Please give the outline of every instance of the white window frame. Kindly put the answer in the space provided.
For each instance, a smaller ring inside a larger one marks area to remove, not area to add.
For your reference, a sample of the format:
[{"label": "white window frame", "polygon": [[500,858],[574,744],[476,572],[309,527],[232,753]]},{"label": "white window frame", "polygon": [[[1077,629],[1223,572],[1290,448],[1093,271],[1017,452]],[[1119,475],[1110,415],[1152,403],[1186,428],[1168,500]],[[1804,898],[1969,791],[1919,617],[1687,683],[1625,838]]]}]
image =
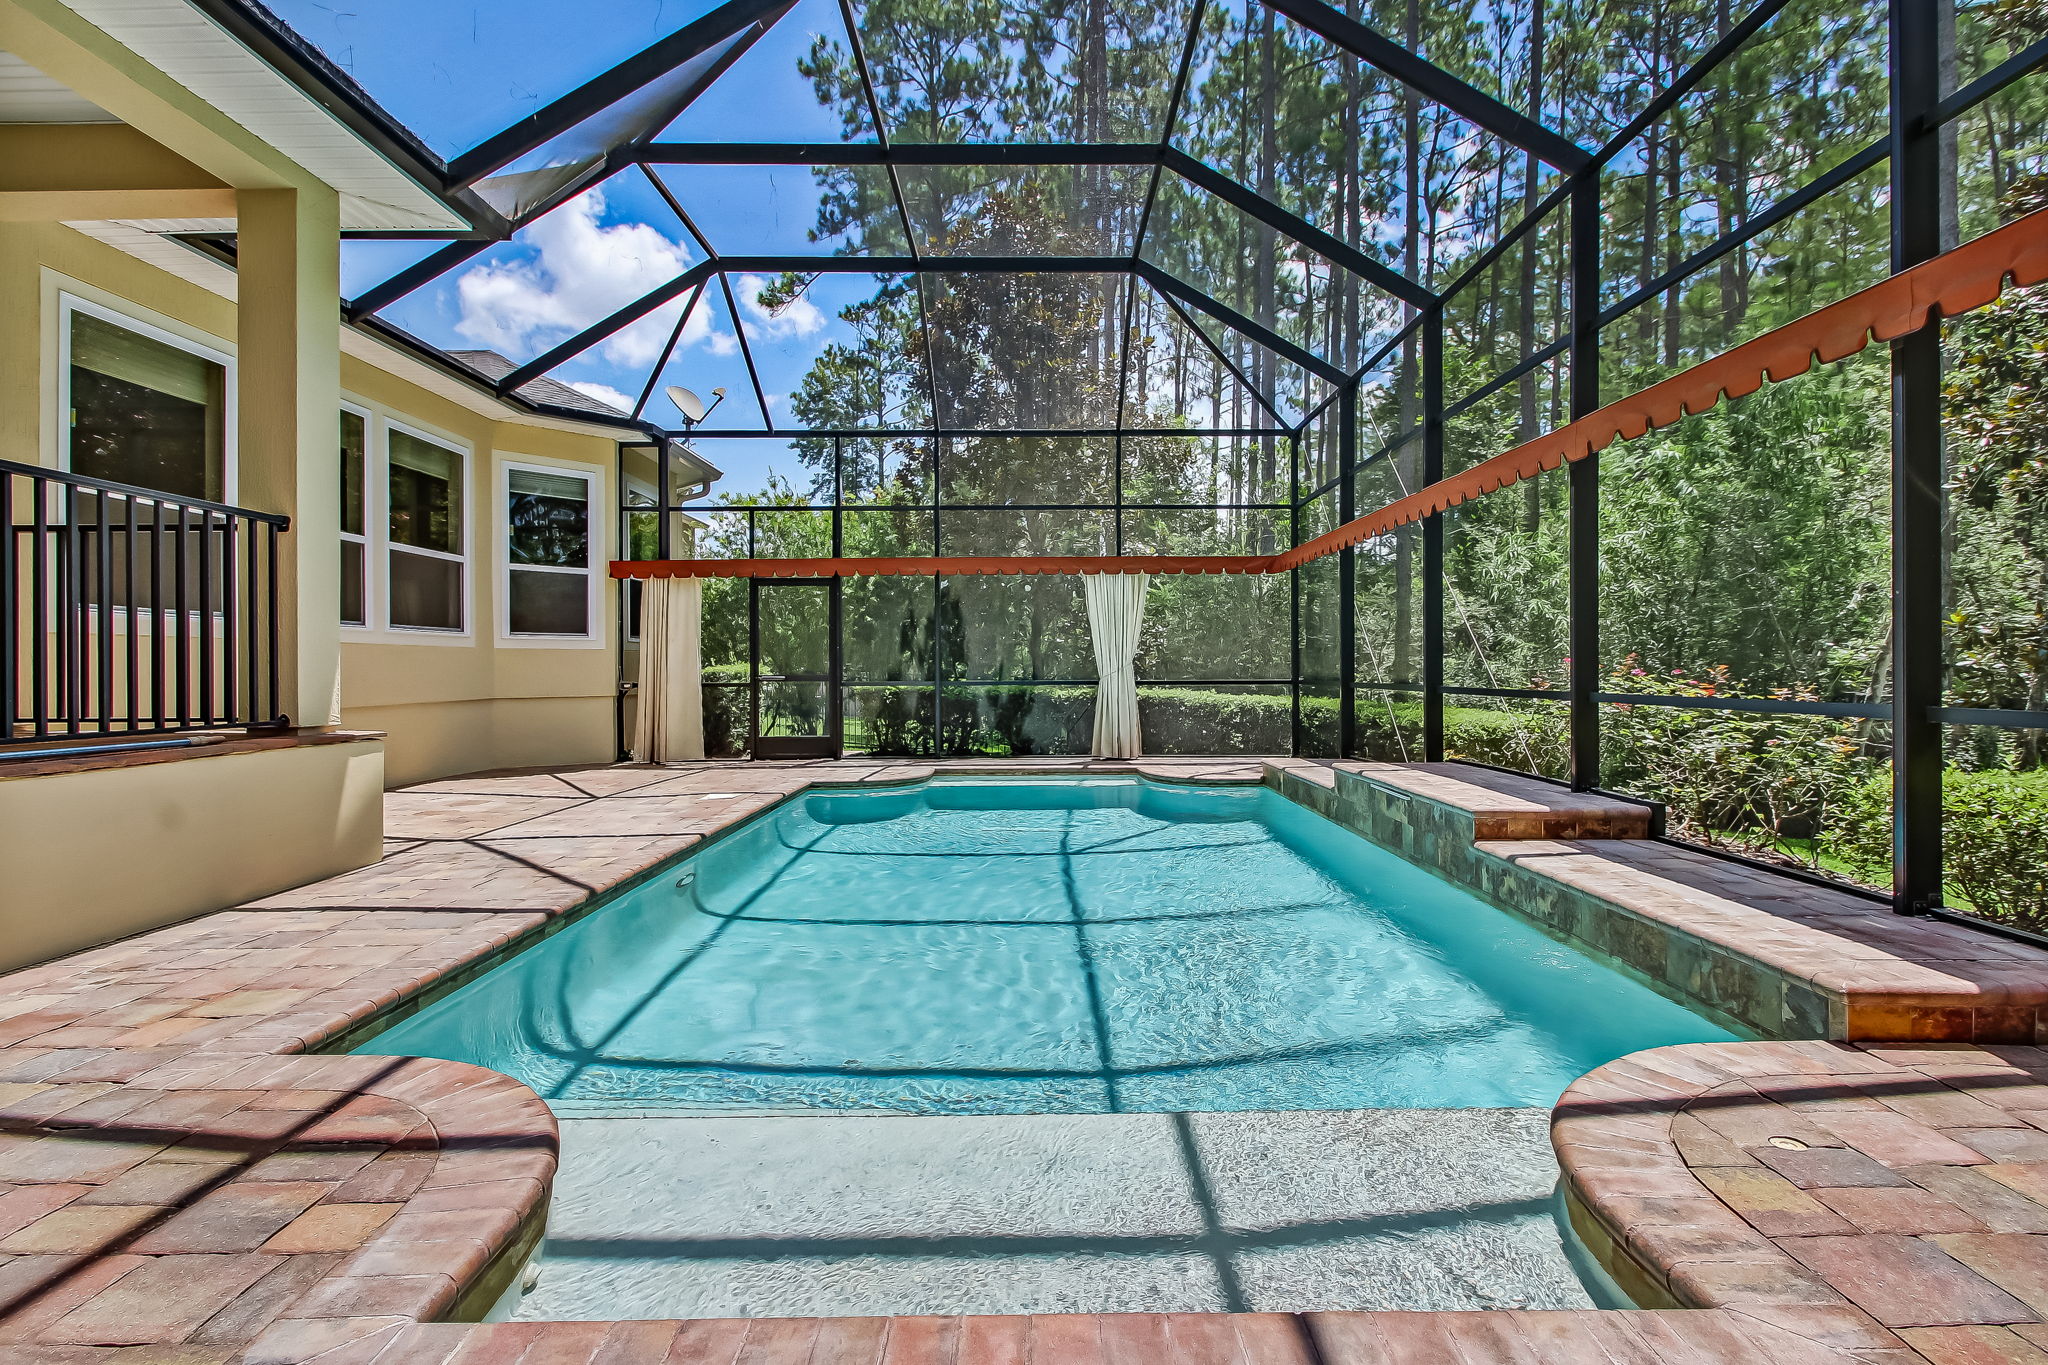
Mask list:
[{"label": "white window frame", "polygon": [[[602,524],[604,481],[599,470],[593,466],[545,461],[533,457],[498,457],[493,520],[496,542],[497,643],[515,648],[602,648],[606,642],[602,625],[603,593],[600,565],[604,563]],[[586,566],[582,569],[512,564],[509,516],[510,480],[514,470],[581,480],[586,488]],[[584,576],[586,580],[586,631],[578,634],[513,633],[510,627],[511,603],[511,574],[518,571]]]},{"label": "white window frame", "polygon": [[[381,561],[378,579],[377,619],[383,630],[407,643],[469,644],[475,637],[475,585],[474,562],[475,531],[474,446],[449,436],[385,415],[378,421],[378,435],[372,446],[376,454],[376,534],[372,538]],[[458,555],[392,543],[389,528],[390,435],[394,430],[457,454],[461,463],[462,552]],[[460,630],[404,625],[391,622],[389,555],[401,552],[460,564],[462,570],[461,607],[463,624]],[[366,527],[371,512],[366,505]]]},{"label": "white window frame", "polygon": [[[149,319],[59,287],[55,295],[57,304],[55,390],[57,417],[53,466],[72,473],[73,430],[71,385],[73,318],[82,313],[224,367],[221,505],[235,506],[238,470],[236,457],[238,422],[236,361],[233,352],[160,324],[170,321],[150,312]],[[176,606],[166,605],[154,612],[143,605],[113,608],[111,626],[116,634],[154,635],[160,621],[176,621]],[[211,616],[217,630],[224,629],[225,612],[194,603],[186,609],[183,629],[197,631],[201,616]],[[50,525],[64,525],[65,502],[59,489],[50,488],[46,502]],[[82,608],[91,629],[98,629],[100,604],[88,603]],[[176,502],[208,502],[213,500],[163,492],[161,498]],[[108,492],[103,495],[111,504],[125,502],[130,495]],[[54,620],[57,589],[53,582],[50,591],[50,611]],[[156,505],[157,499],[137,498],[139,504]]]},{"label": "white window frame", "polygon": [[380,424],[376,414],[366,406],[345,398],[338,404],[338,411],[358,416],[362,420],[364,431],[363,470],[363,534],[357,535],[343,530],[339,533],[341,542],[361,544],[363,552],[363,596],[365,620],[359,623],[341,621],[339,627],[344,631],[366,634],[376,631],[379,624],[382,583],[377,554],[380,537],[376,534],[383,503],[379,491],[381,462],[378,456]]},{"label": "white window frame", "polygon": [[[621,538],[619,557],[623,559],[629,552],[629,515],[638,511],[653,512],[658,518],[668,514],[661,509],[654,484],[628,477],[624,481],[615,514],[616,532]],[[623,644],[637,647],[641,638],[628,610],[627,594],[633,591],[631,584],[637,580],[620,580],[620,597],[619,617]],[[631,506],[631,497],[637,493],[649,499],[648,505],[643,508]]]},{"label": "white window frame", "polygon": [[224,367],[221,503],[235,506],[238,486],[238,381],[236,361],[233,353],[122,310],[59,288],[57,296],[58,309],[56,383],[57,416],[56,467],[71,473],[73,438],[71,375],[72,365],[73,317],[82,313]]}]

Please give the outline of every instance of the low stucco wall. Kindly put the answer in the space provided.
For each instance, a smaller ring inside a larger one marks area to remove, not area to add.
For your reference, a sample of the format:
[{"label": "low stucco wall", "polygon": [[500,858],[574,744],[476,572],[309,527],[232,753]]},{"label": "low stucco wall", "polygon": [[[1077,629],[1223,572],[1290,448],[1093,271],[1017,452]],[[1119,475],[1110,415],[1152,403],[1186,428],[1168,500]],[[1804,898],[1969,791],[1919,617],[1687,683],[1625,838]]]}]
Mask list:
[{"label": "low stucco wall", "polygon": [[497,698],[344,708],[343,722],[348,728],[381,731],[386,737],[385,782],[393,788],[455,775],[511,767],[612,763],[616,759],[615,705],[610,697],[554,697]]},{"label": "low stucco wall", "polygon": [[384,771],[382,741],[367,738],[180,757],[173,761],[26,776],[0,775],[0,971],[117,939],[373,863],[381,856]]}]

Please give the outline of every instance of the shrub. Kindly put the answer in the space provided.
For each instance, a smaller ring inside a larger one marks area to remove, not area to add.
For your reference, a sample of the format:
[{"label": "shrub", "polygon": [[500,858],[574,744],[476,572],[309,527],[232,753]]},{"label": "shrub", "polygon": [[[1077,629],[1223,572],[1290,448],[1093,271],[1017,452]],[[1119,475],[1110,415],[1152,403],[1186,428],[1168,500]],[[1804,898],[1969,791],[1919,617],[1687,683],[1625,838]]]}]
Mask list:
[{"label": "shrub", "polygon": [[[946,688],[943,745],[945,753],[1014,756],[1088,753],[1092,745],[1095,693],[1093,686],[1018,687]],[[1247,693],[1140,686],[1140,717],[1146,751],[1153,754],[1286,753],[1290,749],[1292,702],[1285,692]],[[849,687],[849,740],[859,739],[870,754],[933,755],[929,690],[911,688],[865,688]],[[1328,698],[1304,698],[1304,709],[1335,715],[1337,702]]]},{"label": "shrub", "polygon": [[[1705,708],[1620,704],[1603,707],[1601,737],[1604,785],[1667,803],[1670,833],[1690,841],[1737,849],[1762,858],[1842,874],[1845,868],[1827,868],[1820,862],[1831,828],[1842,818],[1858,787],[1890,756],[1882,728],[1862,721],[1821,716],[1712,709],[1712,702],[1756,697],[1733,684],[1725,668],[1652,674],[1630,656],[1605,679],[1606,691],[1697,698],[1711,704]],[[1768,700],[1820,701],[1811,688],[1773,690]]]},{"label": "shrub", "polygon": [[744,664],[711,665],[702,670],[705,743],[707,758],[745,757],[749,750],[751,726],[750,691],[747,687],[714,684],[746,684],[751,676],[749,666]]},{"label": "shrub", "polygon": [[[1292,698],[1285,692],[1226,692],[1189,688],[1141,688],[1139,695],[1141,724],[1146,752],[1164,755],[1241,754],[1285,755],[1292,750]],[[1338,702],[1331,697],[1303,697],[1304,725],[1311,728],[1325,712],[1334,728]]]},{"label": "shrub", "polygon": [[[2048,772],[1971,771],[1949,768],[1942,779],[1945,897],[1958,906],[2001,922],[2039,932],[2048,932]],[[1891,785],[1887,777],[1868,780],[1851,793],[1828,845],[1831,853],[1874,877],[1887,876],[1893,853]]]},{"label": "shrub", "polygon": [[[1446,757],[1553,775],[1561,771],[1566,749],[1563,705],[1536,702],[1542,709],[1520,712],[1463,706],[1444,707],[1444,748]],[[1360,756],[1385,761],[1420,761],[1423,756],[1423,708],[1420,701],[1397,701],[1390,706],[1362,696],[1358,705],[1358,745]]]}]

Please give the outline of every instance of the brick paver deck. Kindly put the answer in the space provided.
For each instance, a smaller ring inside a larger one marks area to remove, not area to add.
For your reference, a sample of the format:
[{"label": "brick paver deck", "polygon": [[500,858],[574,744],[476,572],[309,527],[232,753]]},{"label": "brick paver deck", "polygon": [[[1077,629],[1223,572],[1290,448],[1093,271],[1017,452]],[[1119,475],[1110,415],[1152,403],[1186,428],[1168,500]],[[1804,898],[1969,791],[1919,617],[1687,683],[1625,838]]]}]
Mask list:
[{"label": "brick paver deck", "polygon": [[1641,1053],[1600,1068],[1571,1086],[1555,1110],[1552,1134],[1582,1236],[1637,1302],[1742,1309],[1840,1345],[1883,1345],[1887,1334],[1941,1364],[2048,1361],[2048,1051],[2032,1046],[1812,1043],[1688,1045]]},{"label": "brick paver deck", "polygon": [[[1825,1044],[1747,1044],[1668,1050],[1618,1062],[1581,1081],[1559,1107],[1558,1147],[1594,1242],[1645,1298],[1691,1311],[1042,1317],[467,1325],[509,1284],[538,1237],[555,1159],[554,1119],[534,1095],[509,1079],[451,1062],[308,1054],[478,968],[690,847],[810,784],[917,780],[930,764],[824,763],[596,769],[491,775],[429,784],[390,795],[387,856],[377,866],[0,979],[0,1360],[178,1362],[678,1361],[786,1365],[914,1361],[1413,1363],[1606,1362],[2048,1361],[2048,1167],[2048,1055],[2031,1049],[1887,1054]],[[1643,840],[1635,808],[1456,766],[1343,765],[1349,775],[1459,813],[1500,858],[1594,859],[1565,868],[1687,921],[1688,931],[1753,940],[1763,930],[1818,934],[1867,981],[1933,961],[1993,962],[2002,989],[2048,983],[2048,960],[2016,948],[1957,959],[1951,939],[1800,887],[1730,888]],[[1138,770],[1193,781],[1339,783],[1332,767],[1295,760],[1145,760]],[[1915,1008],[1980,1010],[1985,973],[1976,966],[1922,990]],[[1018,771],[1130,770],[1132,765],[1053,760],[956,766]],[[1750,896],[1731,919],[1728,891]]]}]

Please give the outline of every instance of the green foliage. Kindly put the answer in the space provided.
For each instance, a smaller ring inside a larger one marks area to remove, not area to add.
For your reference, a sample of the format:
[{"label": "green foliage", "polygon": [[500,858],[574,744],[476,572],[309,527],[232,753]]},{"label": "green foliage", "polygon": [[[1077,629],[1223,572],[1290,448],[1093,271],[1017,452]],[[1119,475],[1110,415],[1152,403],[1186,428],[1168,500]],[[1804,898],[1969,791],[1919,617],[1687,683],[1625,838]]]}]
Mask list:
[{"label": "green foliage", "polygon": [[[2041,381],[2048,362],[2048,298],[2036,291],[2015,291],[1986,309],[1946,324],[1944,341],[1951,362],[1946,377],[1948,455],[1947,504],[1952,586],[1948,630],[1953,687],[1971,706],[2048,708],[2048,385]],[[2048,203],[2048,180],[2026,185],[2012,209]],[[2029,767],[2041,763],[2039,732],[2029,732]]]},{"label": "green foliage", "polygon": [[1658,678],[1713,660],[1724,691],[1805,690],[1810,699],[1865,700],[1883,680],[1889,606],[1889,380],[1883,352],[1875,352],[1776,386],[1603,454],[1601,495],[1603,648],[1608,659],[1624,658]]},{"label": "green foliage", "polygon": [[[2035,932],[2048,932],[2048,772],[1950,771],[1945,774],[1943,802],[1946,899],[1958,907]],[[1830,845],[1831,851],[1875,878],[1887,876],[1892,856],[1891,792],[1888,782],[1873,779],[1852,789]]]},{"label": "green foliage", "polygon": [[[1481,707],[1446,705],[1443,718],[1445,755],[1449,758],[1525,770],[1550,771],[1559,767],[1563,754],[1564,729],[1533,708],[1523,716]],[[1418,700],[1387,701],[1378,697],[1359,698],[1357,727],[1360,756],[1390,762],[1422,761],[1423,708]],[[1548,709],[1561,712],[1554,704]]]},{"label": "green foliage", "polygon": [[[1095,697],[1093,686],[999,687],[946,689],[944,753],[1005,756],[1087,753],[1091,747]],[[1140,686],[1140,719],[1148,754],[1283,754],[1289,751],[1293,703],[1286,691],[1246,692]],[[936,751],[931,726],[930,691],[910,688],[861,688],[856,685],[850,689],[848,746],[877,754],[931,755]],[[1304,697],[1304,711],[1334,715],[1334,700]]]},{"label": "green foliage", "polygon": [[[1822,716],[1623,704],[1610,707],[1603,717],[1602,753],[1608,787],[1654,795],[1668,803],[1670,829],[1683,837],[1780,859],[1811,862],[1811,842],[1832,828],[1851,792],[1888,762],[1888,749],[1865,723]],[[1734,684],[1726,668],[1653,674],[1631,657],[1606,680],[1608,692],[1656,694],[1705,700],[1756,697]],[[1814,701],[1812,692],[1787,688],[1771,694],[1781,701]]]}]

